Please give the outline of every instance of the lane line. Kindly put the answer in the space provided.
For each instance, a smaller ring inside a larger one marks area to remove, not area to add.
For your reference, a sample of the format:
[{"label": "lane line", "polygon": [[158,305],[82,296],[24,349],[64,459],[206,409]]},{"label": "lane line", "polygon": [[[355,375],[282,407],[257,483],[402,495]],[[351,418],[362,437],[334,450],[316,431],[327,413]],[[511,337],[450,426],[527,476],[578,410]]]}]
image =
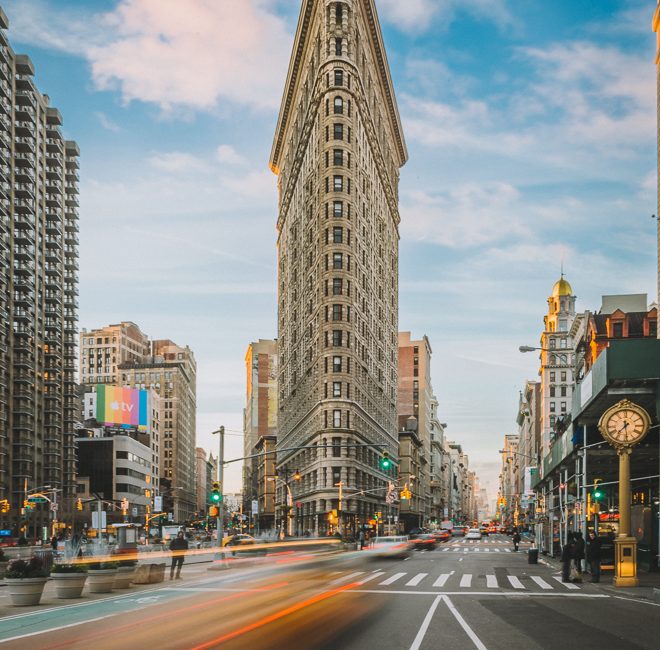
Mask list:
[{"label": "lane line", "polygon": [[570,590],[577,590],[581,589],[577,585],[570,582],[566,583],[563,582],[560,576],[553,576],[553,578],[565,587]]},{"label": "lane line", "polygon": [[410,648],[410,650],[419,650],[423,641],[434,614],[443,597],[439,596],[434,599],[426,615]]},{"label": "lane line", "polygon": [[472,575],[473,574],[464,574],[461,579],[460,584],[459,586],[463,588],[463,587],[467,587],[467,588],[471,587]]},{"label": "lane line", "polygon": [[427,573],[419,573],[406,583],[406,586],[416,586],[429,574]]},{"label": "lane line", "polygon": [[450,574],[443,574],[433,583],[432,587],[443,587],[447,581],[450,576]]},{"label": "lane line", "polygon": [[518,589],[525,589],[524,585],[522,583],[517,576],[507,576],[509,581],[513,588]]},{"label": "lane line", "polygon": [[400,579],[402,577],[406,575],[405,571],[402,573],[395,573],[394,575],[379,583],[379,585],[389,585]]},{"label": "lane line", "polygon": [[489,596],[493,597],[500,596],[504,597],[531,598],[545,597],[552,598],[563,598],[594,599],[612,598],[612,596],[605,594],[576,593],[560,592],[555,591],[551,593],[537,592],[523,592],[510,590],[504,591],[486,591],[482,592],[472,591],[445,592],[431,591],[403,590],[387,589],[354,589],[360,593],[388,595],[401,595],[416,596],[420,595],[431,596],[443,595],[450,596],[463,596],[467,597],[482,596]]},{"label": "lane line", "polygon": [[476,634],[463,618],[451,601],[448,596],[442,596],[442,599],[456,619],[478,650],[487,650],[487,648],[481,641]]},{"label": "lane line", "polygon": [[10,642],[16,640],[27,638],[32,636],[48,634],[69,628],[110,618],[117,614],[112,613],[97,618],[87,619],[81,621],[55,627],[44,630],[27,633],[12,637],[0,639],[0,644]]},{"label": "lane line", "polygon": [[498,588],[498,583],[497,579],[495,575],[486,575],[487,588]]},{"label": "lane line", "polygon": [[551,585],[539,576],[531,576],[531,579],[543,589],[545,590],[549,590],[553,589],[552,585]]}]

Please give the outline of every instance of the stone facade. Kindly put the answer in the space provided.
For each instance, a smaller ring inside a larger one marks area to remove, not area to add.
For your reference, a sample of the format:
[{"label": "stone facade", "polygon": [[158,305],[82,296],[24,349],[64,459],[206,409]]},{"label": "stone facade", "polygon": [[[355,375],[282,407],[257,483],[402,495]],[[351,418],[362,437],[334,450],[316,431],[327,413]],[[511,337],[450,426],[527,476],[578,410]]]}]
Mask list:
[{"label": "stone facade", "polygon": [[[377,461],[382,447],[395,459],[398,450],[396,398],[397,385],[399,170],[408,158],[374,0],[304,0],[302,7],[269,166],[278,176],[279,203],[278,230],[278,300],[279,386],[278,449],[306,445],[309,449],[278,454],[279,469],[301,470],[296,492],[298,528],[324,532],[330,527],[328,515],[334,508],[340,511],[340,528],[348,531],[383,509],[388,480],[395,478],[396,470],[382,472]],[[339,447],[350,443],[383,445],[379,447]],[[344,485],[344,501],[339,505],[337,484]],[[280,481],[278,501],[284,503],[284,487]]]}]

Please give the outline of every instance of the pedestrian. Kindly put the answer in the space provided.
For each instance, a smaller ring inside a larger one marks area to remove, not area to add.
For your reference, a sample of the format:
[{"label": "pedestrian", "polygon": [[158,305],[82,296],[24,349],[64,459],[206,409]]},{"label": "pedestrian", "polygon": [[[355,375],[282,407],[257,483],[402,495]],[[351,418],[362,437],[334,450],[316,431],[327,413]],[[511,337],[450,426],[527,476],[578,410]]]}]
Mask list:
[{"label": "pedestrian", "polygon": [[359,536],[360,550],[363,550],[365,545],[365,532],[364,530],[360,530]]},{"label": "pedestrian", "polygon": [[[184,534],[181,530],[177,535],[177,537],[172,540],[169,547],[173,554],[170,573],[170,580],[175,579],[180,579],[181,569],[184,561],[185,551],[189,548],[188,543],[184,536]],[[176,577],[175,574],[175,567],[176,569]]]},{"label": "pedestrian", "polygon": [[58,539],[56,535],[53,535],[50,541],[51,546],[53,551],[57,551],[58,543]]},{"label": "pedestrian", "polygon": [[570,582],[570,573],[571,565],[574,555],[574,538],[573,533],[568,533],[566,544],[562,548],[561,554],[562,570],[562,582]]},{"label": "pedestrian", "polygon": [[574,537],[575,541],[574,554],[575,566],[577,577],[581,582],[583,569],[582,564],[585,557],[585,541],[580,531],[576,532]]},{"label": "pedestrian", "polygon": [[517,528],[513,529],[512,539],[514,547],[514,552],[517,552],[521,539],[521,537]]},{"label": "pedestrian", "polygon": [[591,582],[596,583],[600,582],[601,547],[601,543],[594,530],[589,532],[589,537],[586,548],[586,557],[592,577]]}]

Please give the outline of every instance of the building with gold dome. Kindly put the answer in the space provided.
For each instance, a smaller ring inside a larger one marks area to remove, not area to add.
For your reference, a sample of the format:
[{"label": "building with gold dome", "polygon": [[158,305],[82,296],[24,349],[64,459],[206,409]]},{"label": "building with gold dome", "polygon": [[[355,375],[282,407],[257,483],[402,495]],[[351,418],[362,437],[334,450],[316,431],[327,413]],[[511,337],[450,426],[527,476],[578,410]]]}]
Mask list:
[{"label": "building with gold dome", "polygon": [[548,452],[557,435],[565,428],[569,421],[574,380],[574,345],[571,333],[576,317],[575,303],[576,299],[571,286],[562,273],[560,278],[554,285],[548,300],[548,311],[544,319],[544,330],[541,336],[540,370],[541,384],[541,447],[544,454]]}]

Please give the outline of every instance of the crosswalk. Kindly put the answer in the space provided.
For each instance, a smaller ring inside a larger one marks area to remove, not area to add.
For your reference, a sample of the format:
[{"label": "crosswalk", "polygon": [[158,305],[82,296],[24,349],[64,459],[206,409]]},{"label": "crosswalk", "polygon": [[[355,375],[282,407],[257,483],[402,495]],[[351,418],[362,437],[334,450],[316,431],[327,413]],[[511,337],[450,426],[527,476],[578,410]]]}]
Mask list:
[{"label": "crosswalk", "polygon": [[355,583],[358,588],[367,584],[369,588],[384,587],[394,587],[398,589],[404,587],[427,589],[431,588],[448,590],[463,589],[474,589],[488,591],[499,589],[517,592],[525,592],[572,591],[581,590],[580,586],[574,583],[564,583],[559,576],[546,577],[547,579],[537,575],[502,575],[488,574],[480,575],[452,572],[433,575],[427,572],[400,572],[391,573],[381,570],[371,572],[363,571],[356,571],[344,574],[334,579],[331,584],[335,585]]},{"label": "crosswalk", "polygon": [[450,552],[457,553],[510,553],[515,552],[510,548],[491,548],[476,546],[467,546],[453,545],[439,548],[437,552],[452,553]]},{"label": "crosswalk", "polygon": [[[482,544],[499,545],[514,546],[511,540],[492,539],[484,538],[480,540],[470,539],[461,538],[447,542],[448,545],[475,545]],[[529,542],[521,542],[519,546],[529,545]]]}]

